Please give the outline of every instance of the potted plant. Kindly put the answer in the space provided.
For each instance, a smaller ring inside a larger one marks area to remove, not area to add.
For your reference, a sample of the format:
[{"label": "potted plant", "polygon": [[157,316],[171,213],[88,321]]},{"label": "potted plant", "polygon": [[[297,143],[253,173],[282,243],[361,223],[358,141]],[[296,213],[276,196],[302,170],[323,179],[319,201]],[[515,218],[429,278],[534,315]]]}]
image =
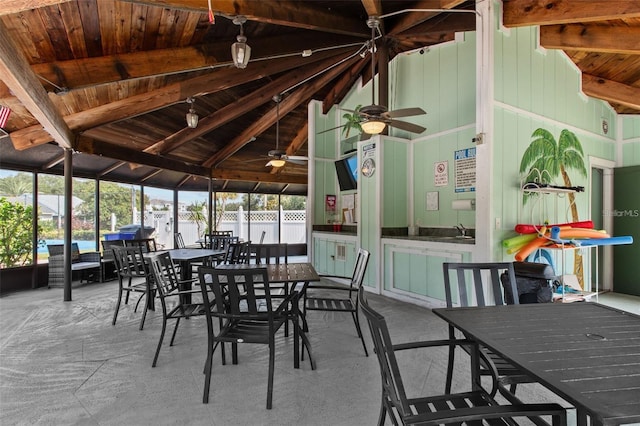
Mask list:
[{"label": "potted plant", "polygon": [[342,116],[347,122],[343,125],[342,132],[345,139],[349,139],[349,134],[352,129],[357,131],[360,135],[364,132],[361,126],[361,117],[359,111],[363,105],[357,105],[352,113],[348,112]]}]

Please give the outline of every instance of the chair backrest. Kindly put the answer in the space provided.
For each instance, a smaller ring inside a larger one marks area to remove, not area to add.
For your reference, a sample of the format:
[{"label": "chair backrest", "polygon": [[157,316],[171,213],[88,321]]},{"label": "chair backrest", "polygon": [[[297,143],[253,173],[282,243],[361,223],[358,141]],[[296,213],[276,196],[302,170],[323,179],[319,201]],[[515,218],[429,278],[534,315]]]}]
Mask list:
[{"label": "chair backrest", "polygon": [[110,248],[112,250],[117,272],[120,278],[127,277],[146,277],[148,274],[148,270],[146,269],[145,260],[143,256],[143,251],[141,246],[126,247],[120,246],[114,246]]},{"label": "chair backrest", "polygon": [[137,239],[125,240],[125,246],[130,247],[140,246],[143,250],[143,252],[148,253],[157,251],[157,248],[155,238],[145,238],[141,239]]},{"label": "chair backrest", "polygon": [[174,263],[168,252],[160,252],[160,253],[153,255],[148,258],[149,268],[154,283],[160,297],[163,298],[172,293],[179,291],[179,278],[174,266]]},{"label": "chair backrest", "polygon": [[362,284],[368,263],[370,252],[362,248],[359,248],[350,284],[352,290],[357,290]]},{"label": "chair backrest", "polygon": [[[49,256],[60,255],[64,255],[64,244],[51,244],[46,246],[49,252]],[[73,242],[71,245],[71,262],[77,262],[80,258],[80,254],[79,247],[77,243]]]},{"label": "chair backrest", "polygon": [[255,255],[256,264],[266,265],[267,264],[288,264],[288,244],[284,243],[269,243],[267,244],[261,244],[251,245],[251,252],[256,254]]},{"label": "chair backrest", "polygon": [[[457,292],[457,303],[461,306],[481,306],[506,304],[503,295],[503,290],[500,275],[503,271],[508,274],[513,294],[518,294],[516,283],[513,262],[483,263],[448,263],[444,262],[443,269],[447,307],[454,307],[454,288]],[[517,297],[514,304],[518,304]],[[471,280],[466,279],[470,276]]]},{"label": "chair backrest", "polygon": [[227,250],[230,244],[239,242],[239,237],[227,236],[212,236],[209,244],[208,248],[215,250]]},{"label": "chair backrest", "polygon": [[181,233],[177,232],[179,233],[174,233],[174,240],[175,248],[185,248],[185,244],[182,236]]},{"label": "chair backrest", "polygon": [[[405,390],[386,322],[385,318],[373,309],[369,305],[365,297],[364,288],[360,287],[358,291],[358,298],[361,311],[364,315],[368,323],[374,346],[374,350],[379,364],[382,381],[383,395],[397,410],[406,415],[411,413]],[[393,412],[388,414],[393,416]]]},{"label": "chair backrest", "polygon": [[232,237],[233,235],[233,231],[227,230],[229,231],[212,231],[204,235],[204,244],[205,248],[212,249],[212,248],[216,249],[212,246],[213,242],[214,237]]},{"label": "chair backrest", "polygon": [[[274,315],[269,286],[268,276],[266,268],[223,269],[208,267],[202,267],[198,270],[205,311],[221,318],[230,320],[249,319],[257,319],[268,320],[272,327]],[[211,308],[214,303],[215,309]]]},{"label": "chair backrest", "polygon": [[101,243],[103,254],[103,258],[106,259],[114,259],[114,256],[112,248],[115,247],[124,247],[124,240],[102,240]]},{"label": "chair backrest", "polygon": [[229,245],[225,254],[224,263],[227,264],[236,264],[249,263],[249,242],[237,242],[229,244]]},{"label": "chair backrest", "polygon": [[263,244],[266,233],[266,232],[264,229],[261,233],[261,238],[260,236],[259,244]]}]

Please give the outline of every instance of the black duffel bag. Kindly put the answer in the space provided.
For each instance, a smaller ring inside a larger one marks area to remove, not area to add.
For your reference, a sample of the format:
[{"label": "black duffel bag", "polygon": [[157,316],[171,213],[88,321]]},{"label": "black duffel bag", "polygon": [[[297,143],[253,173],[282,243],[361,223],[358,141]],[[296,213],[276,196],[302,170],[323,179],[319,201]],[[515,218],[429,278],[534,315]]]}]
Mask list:
[{"label": "black duffel bag", "polygon": [[[546,303],[552,301],[552,287],[549,283],[557,278],[553,269],[550,265],[542,263],[530,262],[514,262],[514,269],[518,291],[518,299],[520,304],[529,303]],[[507,304],[513,304],[513,297],[509,283],[509,279],[507,273],[502,273],[501,278],[504,290],[504,297]]]}]

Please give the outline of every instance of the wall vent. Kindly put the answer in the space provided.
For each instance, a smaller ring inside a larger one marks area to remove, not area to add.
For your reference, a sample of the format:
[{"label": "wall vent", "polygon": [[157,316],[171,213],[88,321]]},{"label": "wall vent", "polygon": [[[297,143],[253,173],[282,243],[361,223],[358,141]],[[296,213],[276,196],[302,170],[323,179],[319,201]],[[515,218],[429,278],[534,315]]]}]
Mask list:
[{"label": "wall vent", "polygon": [[335,260],[338,261],[346,261],[346,245],[344,244],[336,244],[336,251]]}]

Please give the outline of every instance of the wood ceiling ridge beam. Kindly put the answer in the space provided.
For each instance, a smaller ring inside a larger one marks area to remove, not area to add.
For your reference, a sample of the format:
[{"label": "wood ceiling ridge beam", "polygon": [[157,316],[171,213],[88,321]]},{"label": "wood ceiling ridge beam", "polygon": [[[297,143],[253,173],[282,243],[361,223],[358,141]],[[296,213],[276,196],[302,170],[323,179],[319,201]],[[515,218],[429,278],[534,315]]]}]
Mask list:
[{"label": "wood ceiling ridge beam", "polygon": [[[439,15],[442,12],[407,12],[409,13],[402,14],[395,24],[389,29],[387,34],[390,36],[401,33],[434,17]],[[465,0],[425,0],[417,2],[410,9],[452,9],[467,1]]]},{"label": "wood ceiling ridge beam", "polygon": [[[209,74],[192,78],[181,82],[170,84],[162,88],[136,95],[66,116],[64,119],[69,127],[76,131],[82,131],[130,117],[147,113],[183,101],[189,96],[200,96],[222,90],[262,78],[268,75],[286,71],[301,66],[299,57],[259,62],[254,65],[243,70],[239,70],[235,68],[219,69]],[[51,137],[40,125],[34,125],[11,133],[11,138],[15,149],[21,150],[53,141]],[[320,52],[305,59],[307,63],[312,63],[334,56],[336,52]]]},{"label": "wood ceiling ridge beam", "polygon": [[296,154],[306,142],[308,138],[308,121],[305,122],[300,128],[291,142],[287,147],[285,151],[287,156],[291,156]]},{"label": "wood ceiling ridge beam", "polygon": [[0,20],[0,78],[37,120],[50,140],[55,140],[61,147],[69,149],[74,147],[76,137],[67,124],[47,94],[25,58],[18,50],[10,36],[8,30]]},{"label": "wood ceiling ridge beam", "polygon": [[582,89],[584,93],[592,97],[620,104],[640,111],[640,88],[636,87],[588,74],[582,73]]},{"label": "wood ceiling ridge beam", "polygon": [[[290,27],[316,30],[324,32],[349,35],[367,38],[370,34],[365,22],[345,16],[341,16],[329,10],[314,6],[312,2],[303,2],[279,1],[276,6],[271,2],[259,0],[216,0],[212,5],[215,12],[229,18],[238,15],[243,15],[250,21],[260,22]],[[207,2],[200,0],[125,0],[129,2],[202,12],[207,13]]]},{"label": "wood ceiling ridge beam", "polygon": [[222,180],[240,181],[259,182],[272,183],[307,184],[307,176],[303,175],[288,175],[283,173],[274,175],[268,172],[242,171],[216,168],[212,170],[212,178]]},{"label": "wood ceiling ridge beam", "polygon": [[0,16],[5,15],[18,13],[27,11],[33,9],[56,5],[71,1],[72,0],[2,0],[2,7],[0,7]]},{"label": "wood ceiling ridge beam", "polygon": [[[326,85],[341,73],[350,67],[353,62],[360,58],[356,56],[331,69],[302,86],[285,98],[280,104],[280,118],[281,118],[315,93],[320,88]],[[204,162],[202,166],[216,166],[239,150],[248,143],[250,139],[262,133],[275,123],[276,119],[276,109],[275,107],[231,141],[222,149],[213,156]]]},{"label": "wood ceiling ridge beam", "polygon": [[198,126],[194,129],[186,127],[144,149],[144,152],[162,154],[170,152],[197,138],[239,117],[272,100],[273,96],[282,92],[293,85],[297,84],[325,69],[332,64],[348,56],[347,53],[336,57],[327,59],[295,69],[267,84],[257,91],[251,93],[199,120]]},{"label": "wood ceiling ridge beam", "polygon": [[541,25],[564,24],[580,22],[589,22],[640,17],[640,2],[625,0],[584,0],[580,1],[570,0],[503,0],[503,22],[506,27],[512,27]]},{"label": "wood ceiling ridge beam", "polygon": [[583,51],[593,51],[609,53],[631,54],[636,55],[640,54],[640,27],[619,26],[608,26],[597,24],[565,24],[563,25],[552,25],[540,27],[540,41],[542,46],[551,49],[565,49]]},{"label": "wood ceiling ridge beam", "polygon": [[323,101],[323,114],[327,114],[333,105],[338,104],[344,99],[360,76],[364,68],[370,64],[370,60],[367,58],[358,61],[351,66],[349,70],[345,71],[336,82],[334,82],[333,86],[329,92],[325,97]]}]

